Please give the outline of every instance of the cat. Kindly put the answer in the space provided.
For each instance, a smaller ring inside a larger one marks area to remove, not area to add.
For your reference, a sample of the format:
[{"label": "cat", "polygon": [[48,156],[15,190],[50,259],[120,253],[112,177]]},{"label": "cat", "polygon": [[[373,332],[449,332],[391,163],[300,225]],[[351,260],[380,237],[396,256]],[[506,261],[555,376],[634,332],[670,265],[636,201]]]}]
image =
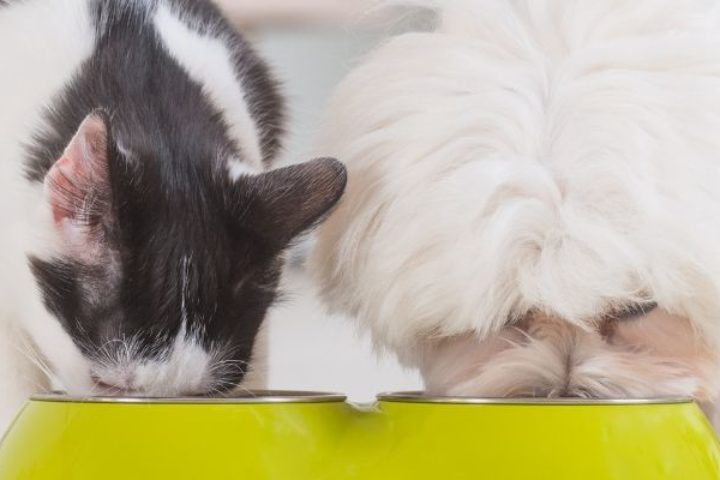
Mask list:
[{"label": "cat", "polygon": [[345,168],[336,159],[320,158],[303,164],[271,169],[281,147],[284,120],[283,99],[268,67],[209,1],[192,0],[4,0],[0,7],[0,221],[0,433],[29,395],[55,388],[77,395],[171,396],[227,393],[237,389],[263,386],[263,319],[276,298],[284,251],[294,238],[320,221],[342,196],[346,180]]},{"label": "cat", "polygon": [[319,148],[343,158],[351,178],[342,204],[319,229],[311,264],[325,300],[333,309],[355,316],[380,347],[394,351],[407,366],[420,368],[429,394],[502,397],[574,397],[591,398],[693,396],[711,408],[720,390],[720,141],[720,3],[700,1],[485,0],[405,1],[436,10],[438,23],[432,31],[401,34],[379,47],[344,79],[329,104]]}]

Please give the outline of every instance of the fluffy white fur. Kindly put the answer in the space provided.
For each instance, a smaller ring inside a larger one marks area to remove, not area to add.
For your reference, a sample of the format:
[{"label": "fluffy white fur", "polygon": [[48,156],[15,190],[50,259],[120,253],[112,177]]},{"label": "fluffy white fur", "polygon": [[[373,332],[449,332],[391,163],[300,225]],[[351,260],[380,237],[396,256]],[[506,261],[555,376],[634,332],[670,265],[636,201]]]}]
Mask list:
[{"label": "fluffy white fur", "polygon": [[[442,391],[481,394],[575,394],[567,382],[578,381],[587,396],[633,396],[671,394],[715,395],[720,377],[716,353],[720,347],[720,29],[717,1],[691,0],[448,0],[436,3],[442,17],[435,32],[399,35],[375,51],[342,82],[331,103],[319,150],[342,159],[349,168],[349,185],[342,204],[322,227],[312,262],[329,305],[354,315],[371,330],[378,345],[395,350],[406,363],[422,367],[428,384]],[[609,313],[635,303],[657,301],[661,312],[688,323],[682,338],[704,353],[702,365],[635,342],[619,347],[595,331]],[[506,329],[537,314],[552,319],[560,333],[538,337],[532,329],[509,334]],[[592,361],[593,369],[572,380],[566,361],[572,354]],[[493,359],[498,369],[482,368],[472,353]],[[500,343],[497,351],[485,352],[487,341]],[[502,381],[523,387],[490,388]],[[459,343],[444,350],[438,346],[453,339]],[[448,384],[458,371],[467,373]],[[601,376],[605,384],[590,384]]]},{"label": "fluffy white fur", "polygon": [[[95,37],[88,10],[89,0],[26,0],[0,9],[0,90],[2,97],[0,112],[0,218],[3,224],[0,239],[0,436],[29,395],[53,387],[76,393],[99,393],[90,376],[90,365],[56,319],[45,310],[34,278],[28,267],[27,254],[47,258],[59,249],[47,200],[40,185],[30,186],[23,174],[23,147],[41,124],[42,111],[92,53]],[[225,92],[230,66],[227,48],[192,30],[165,7],[160,7],[156,22],[169,51],[222,107],[228,122],[234,126],[240,144],[259,160],[256,128],[246,123],[244,99]],[[108,383],[121,386],[128,369],[135,369],[136,386],[145,389],[145,393],[168,394],[203,388],[214,352],[205,352],[195,343],[179,339],[164,360],[156,365],[131,365],[116,362],[100,373]],[[244,387],[262,388],[264,379],[265,341],[258,339]],[[148,2],[137,2],[137,8],[147,9]],[[133,347],[131,338],[125,346],[130,354]]]}]

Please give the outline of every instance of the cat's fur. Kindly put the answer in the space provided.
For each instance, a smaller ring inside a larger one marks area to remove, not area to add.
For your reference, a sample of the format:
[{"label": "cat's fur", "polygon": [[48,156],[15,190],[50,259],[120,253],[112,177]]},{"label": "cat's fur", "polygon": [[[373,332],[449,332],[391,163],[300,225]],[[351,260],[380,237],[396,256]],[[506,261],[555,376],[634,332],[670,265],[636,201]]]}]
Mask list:
[{"label": "cat's fur", "polygon": [[261,386],[259,338],[265,313],[275,298],[283,251],[292,238],[318,221],[338,200],[346,184],[344,167],[330,158],[270,171],[279,149],[283,120],[282,100],[265,65],[209,2],[195,0],[20,0],[1,3],[0,14],[0,223],[0,432],[29,394],[54,386],[78,394],[184,395],[231,391],[238,386]]},{"label": "cat's fur", "polygon": [[720,311],[720,29],[718,1],[682,0],[452,0],[414,3],[438,8],[439,22],[435,32],[402,34],[377,49],[342,82],[331,103],[320,147],[346,160],[351,180],[344,202],[321,229],[313,262],[326,299],[333,307],[354,314],[371,331],[377,344],[395,350],[407,364],[421,367],[429,389],[437,393],[488,395],[561,395],[599,397],[693,395],[712,402],[719,389]]}]

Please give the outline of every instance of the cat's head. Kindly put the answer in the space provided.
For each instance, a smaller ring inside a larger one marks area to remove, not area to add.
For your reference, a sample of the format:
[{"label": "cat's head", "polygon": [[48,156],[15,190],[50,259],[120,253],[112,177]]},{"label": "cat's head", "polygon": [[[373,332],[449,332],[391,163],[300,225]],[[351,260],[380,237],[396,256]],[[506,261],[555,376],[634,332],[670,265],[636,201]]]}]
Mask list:
[{"label": "cat's head", "polygon": [[56,252],[48,257],[29,259],[47,309],[70,338],[76,362],[68,362],[67,353],[50,347],[47,340],[35,340],[61,385],[71,391],[157,395],[198,394],[229,391],[241,383],[246,374],[257,335],[267,311],[275,299],[284,250],[291,240],[320,220],[341,197],[346,183],[345,168],[336,160],[324,159],[256,174],[229,175],[226,158],[205,158],[192,162],[173,162],[173,152],[128,151],[114,140],[111,117],[98,110],[87,117],[44,179],[44,193],[56,239]]}]

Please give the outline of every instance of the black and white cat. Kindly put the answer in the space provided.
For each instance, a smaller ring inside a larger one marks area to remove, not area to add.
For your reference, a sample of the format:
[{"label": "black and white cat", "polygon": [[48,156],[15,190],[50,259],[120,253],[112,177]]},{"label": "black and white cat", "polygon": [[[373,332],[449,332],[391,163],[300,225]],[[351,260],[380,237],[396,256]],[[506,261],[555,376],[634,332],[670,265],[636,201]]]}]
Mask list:
[{"label": "black and white cat", "polygon": [[265,65],[209,2],[197,0],[0,0],[0,220],[0,432],[29,394],[54,386],[76,394],[117,393],[160,396],[224,392],[249,384],[263,320],[276,295],[283,251],[292,239],[318,221],[340,199],[346,182],[344,166],[332,159],[321,159],[296,166],[267,170],[279,150],[283,116],[282,100]]}]

